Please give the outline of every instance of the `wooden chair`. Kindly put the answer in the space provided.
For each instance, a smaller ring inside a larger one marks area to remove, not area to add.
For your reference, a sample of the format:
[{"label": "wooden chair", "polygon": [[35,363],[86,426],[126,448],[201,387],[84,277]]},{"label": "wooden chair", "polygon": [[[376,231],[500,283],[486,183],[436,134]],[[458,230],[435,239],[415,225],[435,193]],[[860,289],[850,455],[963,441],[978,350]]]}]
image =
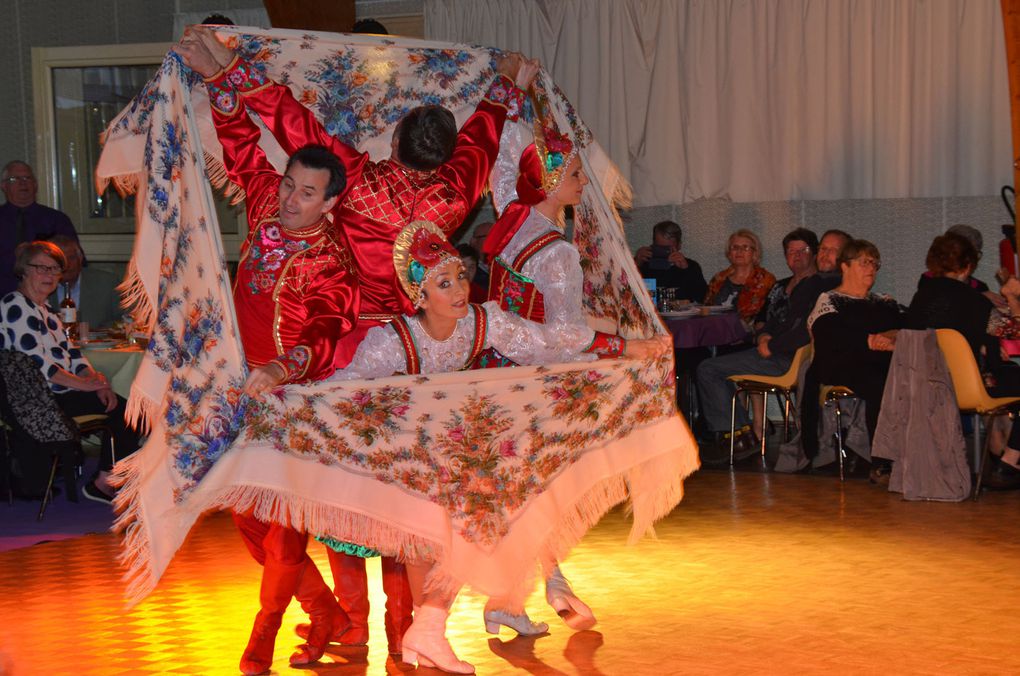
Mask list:
[{"label": "wooden chair", "polygon": [[[980,416],[1012,415],[1009,407],[1020,401],[1020,396],[1012,397],[992,397],[986,390],[982,376],[969,344],[961,333],[953,329],[937,329],[936,334],[939,346],[948,366],[956,396],[958,408],[962,411],[976,414]],[[991,452],[987,433],[980,463],[975,467],[976,479],[974,499],[978,499],[981,487],[983,472]],[[975,434],[979,433],[975,424]]]},{"label": "wooden chair", "polygon": [[734,382],[736,389],[731,401],[730,456],[731,467],[734,459],[735,415],[737,399],[742,392],[762,395],[761,426],[761,453],[763,460],[765,456],[767,429],[767,412],[768,395],[773,394],[784,399],[784,440],[789,441],[791,411],[796,412],[791,400],[792,391],[796,388],[798,374],[803,363],[811,358],[812,346],[808,344],[798,349],[787,372],[778,376],[767,376],[752,374],[740,374],[729,376],[728,380]]}]

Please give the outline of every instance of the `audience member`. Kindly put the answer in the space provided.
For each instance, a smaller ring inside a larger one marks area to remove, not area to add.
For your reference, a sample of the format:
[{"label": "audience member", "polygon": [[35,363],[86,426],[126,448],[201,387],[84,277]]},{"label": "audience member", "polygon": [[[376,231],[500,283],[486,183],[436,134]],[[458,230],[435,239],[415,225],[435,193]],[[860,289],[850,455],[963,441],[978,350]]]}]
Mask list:
[{"label": "audience member", "polygon": [[58,404],[70,416],[103,413],[108,415],[107,425],[111,428],[114,446],[109,438],[104,438],[97,476],[82,490],[85,498],[108,503],[112,501],[115,490],[109,482],[115,447],[118,460],[132,453],[138,448],[138,436],[124,423],[126,400],[113,392],[105,377],[96,371],[78,349],[69,344],[58,314],[47,305],[47,299],[55,290],[66,262],[60,248],[50,242],[35,241],[20,243],[15,253],[14,273],[19,280],[18,288],[0,298],[0,349],[13,349],[29,354],[38,365],[49,383]]},{"label": "audience member", "polygon": [[[956,224],[947,229],[946,234],[953,234],[964,238],[970,243],[976,254],[975,269],[982,256],[983,236],[977,229],[965,224]],[[965,281],[968,285],[982,293],[988,294],[992,303],[1001,303],[1002,297],[994,292],[990,292],[987,284],[970,275]],[[935,276],[929,267],[922,275],[918,285],[919,290],[925,279]]]},{"label": "audience member", "polygon": [[70,287],[71,296],[77,307],[79,320],[86,322],[93,328],[108,325],[121,317],[123,312],[120,306],[120,294],[117,289],[122,278],[100,264],[84,265],[85,255],[78,241],[61,233],[49,239],[61,249],[65,256],[67,263],[52,304],[56,308],[64,297],[64,282]]},{"label": "audience member", "polygon": [[[874,436],[894,341],[891,333],[903,326],[904,317],[900,307],[891,297],[873,294],[871,290],[881,265],[880,253],[875,245],[865,240],[851,240],[844,248],[838,260],[842,276],[841,282],[835,289],[821,294],[807,322],[814,342],[813,368],[819,384],[849,387],[865,404],[865,420],[870,440]],[[802,411],[804,448],[809,458],[817,454],[817,440],[818,392],[804,389]],[[890,466],[888,461],[876,461],[872,463],[871,479],[879,483],[887,483]],[[813,440],[813,447],[809,447],[809,440]]]},{"label": "audience member", "polygon": [[467,279],[471,280],[469,290],[469,302],[481,304],[487,300],[487,288],[482,287],[473,281],[476,274],[480,256],[477,250],[472,246],[468,244],[459,244],[456,249],[463,263]]},{"label": "audience member", "polygon": [[656,279],[656,289],[669,288],[676,289],[675,298],[700,303],[704,298],[708,288],[700,265],[695,261],[686,257],[682,250],[682,229],[677,223],[670,221],[662,221],[653,226],[653,242],[651,246],[643,246],[635,252],[634,259],[643,278]]},{"label": "audience member", "polygon": [[471,279],[472,283],[478,286],[488,292],[490,272],[489,263],[482,254],[486,240],[494,224],[493,222],[484,222],[476,225],[468,243],[478,254],[478,264],[474,275]]},{"label": "audience member", "polygon": [[[906,327],[914,329],[939,328],[955,329],[963,335],[970,346],[991,396],[1020,396],[1020,366],[1001,358],[998,339],[1020,337],[1020,281],[1011,276],[1001,289],[1009,309],[1000,309],[971,283],[971,275],[980,257],[971,240],[951,230],[935,238],[928,252],[926,262],[927,271],[908,309]],[[1020,425],[1013,425],[1001,459],[995,457],[985,484],[991,488],[1020,488]]]},{"label": "audience member", "polygon": [[[810,230],[799,228],[786,235],[783,240],[787,264],[793,274],[775,284],[769,294],[769,301],[762,314],[763,324],[756,338],[756,348],[728,354],[704,361],[697,368],[697,385],[704,425],[716,441],[723,439],[722,431],[729,430],[730,408],[736,386],[726,378],[736,374],[779,375],[788,371],[795,351],[810,341],[805,323],[820,294],[836,285],[816,275],[814,253],[818,245],[817,237]],[[736,409],[736,425],[740,432],[734,442],[735,456],[752,455],[760,442],[754,438],[744,406]],[[726,442],[719,458],[728,458],[729,448]]]},{"label": "audience member", "polygon": [[838,258],[846,244],[853,239],[851,235],[841,230],[835,229],[826,230],[820,239],[816,259],[816,266],[819,274],[826,275],[834,275],[837,280],[841,273],[838,264]]},{"label": "audience member", "polygon": [[21,160],[14,160],[5,165],[0,176],[0,182],[6,201],[0,208],[0,298],[16,289],[18,280],[14,273],[15,250],[19,243],[47,239],[57,234],[65,234],[77,240],[77,234],[69,218],[61,212],[37,203],[37,183],[31,167]]},{"label": "audience member", "polygon": [[761,256],[761,246],[758,237],[750,230],[740,229],[730,235],[725,253],[730,265],[715,275],[709,283],[704,302],[711,305],[735,305],[741,318],[749,328],[757,314],[761,311],[769,292],[776,281],[774,275],[760,266]]}]

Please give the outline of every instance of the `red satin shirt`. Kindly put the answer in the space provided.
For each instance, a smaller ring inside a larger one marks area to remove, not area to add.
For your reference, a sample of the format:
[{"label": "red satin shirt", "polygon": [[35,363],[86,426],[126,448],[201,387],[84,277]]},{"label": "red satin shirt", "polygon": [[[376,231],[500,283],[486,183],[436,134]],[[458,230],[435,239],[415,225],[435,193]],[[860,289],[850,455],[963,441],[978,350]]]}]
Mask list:
[{"label": "red satin shirt", "polygon": [[[506,76],[497,76],[474,113],[460,129],[452,159],[435,170],[426,172],[409,169],[389,158],[375,163],[369,157],[328,134],[312,112],[294,98],[289,88],[266,79],[238,58],[223,73],[248,109],[258,114],[288,155],[310,143],[325,145],[340,158],[346,170],[347,185],[333,213],[336,223],[341,225],[355,259],[362,297],[358,327],[343,340],[338,352],[337,367],[346,366],[368,328],[399,314],[413,314],[414,309],[396,281],[392,260],[393,243],[402,228],[415,220],[428,220],[439,226],[448,236],[454,232],[480,197],[496,158],[505,119],[517,119],[525,96]],[[212,91],[210,97],[215,109],[217,102]]]},{"label": "red satin shirt", "polygon": [[[245,190],[247,214],[250,230],[241,250],[241,257],[234,283],[234,299],[245,357],[251,368],[274,362],[284,369],[287,382],[320,380],[333,374],[338,341],[355,327],[359,309],[359,285],[351,254],[342,232],[325,219],[313,228],[297,233],[284,229],[278,221],[279,205],[278,189],[281,179],[258,146],[260,130],[239,107],[213,106],[212,115],[224,154],[224,162],[229,178]],[[209,82],[210,97],[223,93],[222,75]]]}]

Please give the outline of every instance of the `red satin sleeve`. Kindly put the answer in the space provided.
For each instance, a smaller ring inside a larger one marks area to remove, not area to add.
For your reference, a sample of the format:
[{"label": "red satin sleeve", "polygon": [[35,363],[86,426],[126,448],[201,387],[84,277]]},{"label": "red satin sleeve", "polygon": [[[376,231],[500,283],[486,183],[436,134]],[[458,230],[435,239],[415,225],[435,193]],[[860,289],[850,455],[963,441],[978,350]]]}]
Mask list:
[{"label": "red satin sleeve", "polygon": [[282,367],[287,374],[285,382],[317,381],[329,377],[335,370],[335,355],[338,341],[353,329],[357,321],[360,297],[357,279],[353,271],[333,268],[324,271],[306,289],[299,293],[288,287],[278,298],[280,313],[279,328],[281,343],[295,345],[273,361]]},{"label": "red satin sleeve", "polygon": [[224,167],[230,180],[245,190],[249,200],[248,211],[252,212],[252,201],[258,201],[270,192],[275,196],[279,176],[259,145],[260,129],[236,103],[233,86],[228,78],[230,73],[225,70],[214,76],[205,80],[209,94],[213,121],[223,152]]},{"label": "red satin sleeve", "polygon": [[[500,138],[507,118],[516,119],[520,112],[525,95],[510,79],[502,75],[497,75],[484,98],[478,104],[475,111],[462,126],[458,133],[455,149],[451,158],[437,170],[438,175],[460,195],[470,209],[479,199],[494,165],[498,153]],[[451,235],[462,223],[450,222],[444,230],[447,235]]]},{"label": "red satin sleeve", "polygon": [[[234,80],[243,80],[244,84],[237,86],[243,106],[258,115],[288,156],[307,144],[317,144],[325,146],[341,160],[346,172],[346,186],[351,186],[359,181],[364,167],[370,157],[329,134],[311,110],[297,101],[288,87],[266,79],[263,86],[247,78],[240,78],[235,75]],[[237,58],[232,64],[233,70],[227,72],[227,78],[233,72],[243,71],[246,64]],[[341,199],[346,192],[346,188],[341,194]]]}]

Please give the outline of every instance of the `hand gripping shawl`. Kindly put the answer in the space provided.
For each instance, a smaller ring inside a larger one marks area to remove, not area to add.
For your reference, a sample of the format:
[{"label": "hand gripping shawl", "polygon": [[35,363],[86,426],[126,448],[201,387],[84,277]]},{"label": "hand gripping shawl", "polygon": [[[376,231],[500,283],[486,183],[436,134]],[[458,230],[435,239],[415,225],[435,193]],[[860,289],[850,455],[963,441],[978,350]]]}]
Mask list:
[{"label": "hand gripping shawl", "polygon": [[[438,588],[467,584],[488,595],[524,599],[541,565],[563,557],[611,506],[628,501],[635,541],[682,499],[683,479],[698,467],[696,444],[674,405],[672,356],[650,361],[618,360],[287,386],[258,403],[239,395],[245,371],[210,184],[226,182],[204,85],[171,53],[153,79],[107,129],[96,182],[137,194],[137,237],[124,290],[153,334],[130,396],[129,415],[148,424],[151,433],[144,447],[115,467],[123,486],[117,499],[131,603],[151,591],[200,513],[213,508],[253,509],[255,515],[399,556],[428,556],[439,563],[429,585]],[[387,155],[393,125],[407,109],[427,102],[445,105],[463,122],[481,98],[493,74],[493,50],[412,40],[233,27],[221,30],[249,61],[292,89],[332,133],[379,159]],[[584,264],[587,309],[593,328],[634,338],[664,332],[629,255],[615,204],[626,198],[629,188],[546,73],[536,86],[550,102],[549,111],[578,147],[591,183],[575,213],[574,237]],[[261,142],[281,172],[286,158],[268,133]]]}]

